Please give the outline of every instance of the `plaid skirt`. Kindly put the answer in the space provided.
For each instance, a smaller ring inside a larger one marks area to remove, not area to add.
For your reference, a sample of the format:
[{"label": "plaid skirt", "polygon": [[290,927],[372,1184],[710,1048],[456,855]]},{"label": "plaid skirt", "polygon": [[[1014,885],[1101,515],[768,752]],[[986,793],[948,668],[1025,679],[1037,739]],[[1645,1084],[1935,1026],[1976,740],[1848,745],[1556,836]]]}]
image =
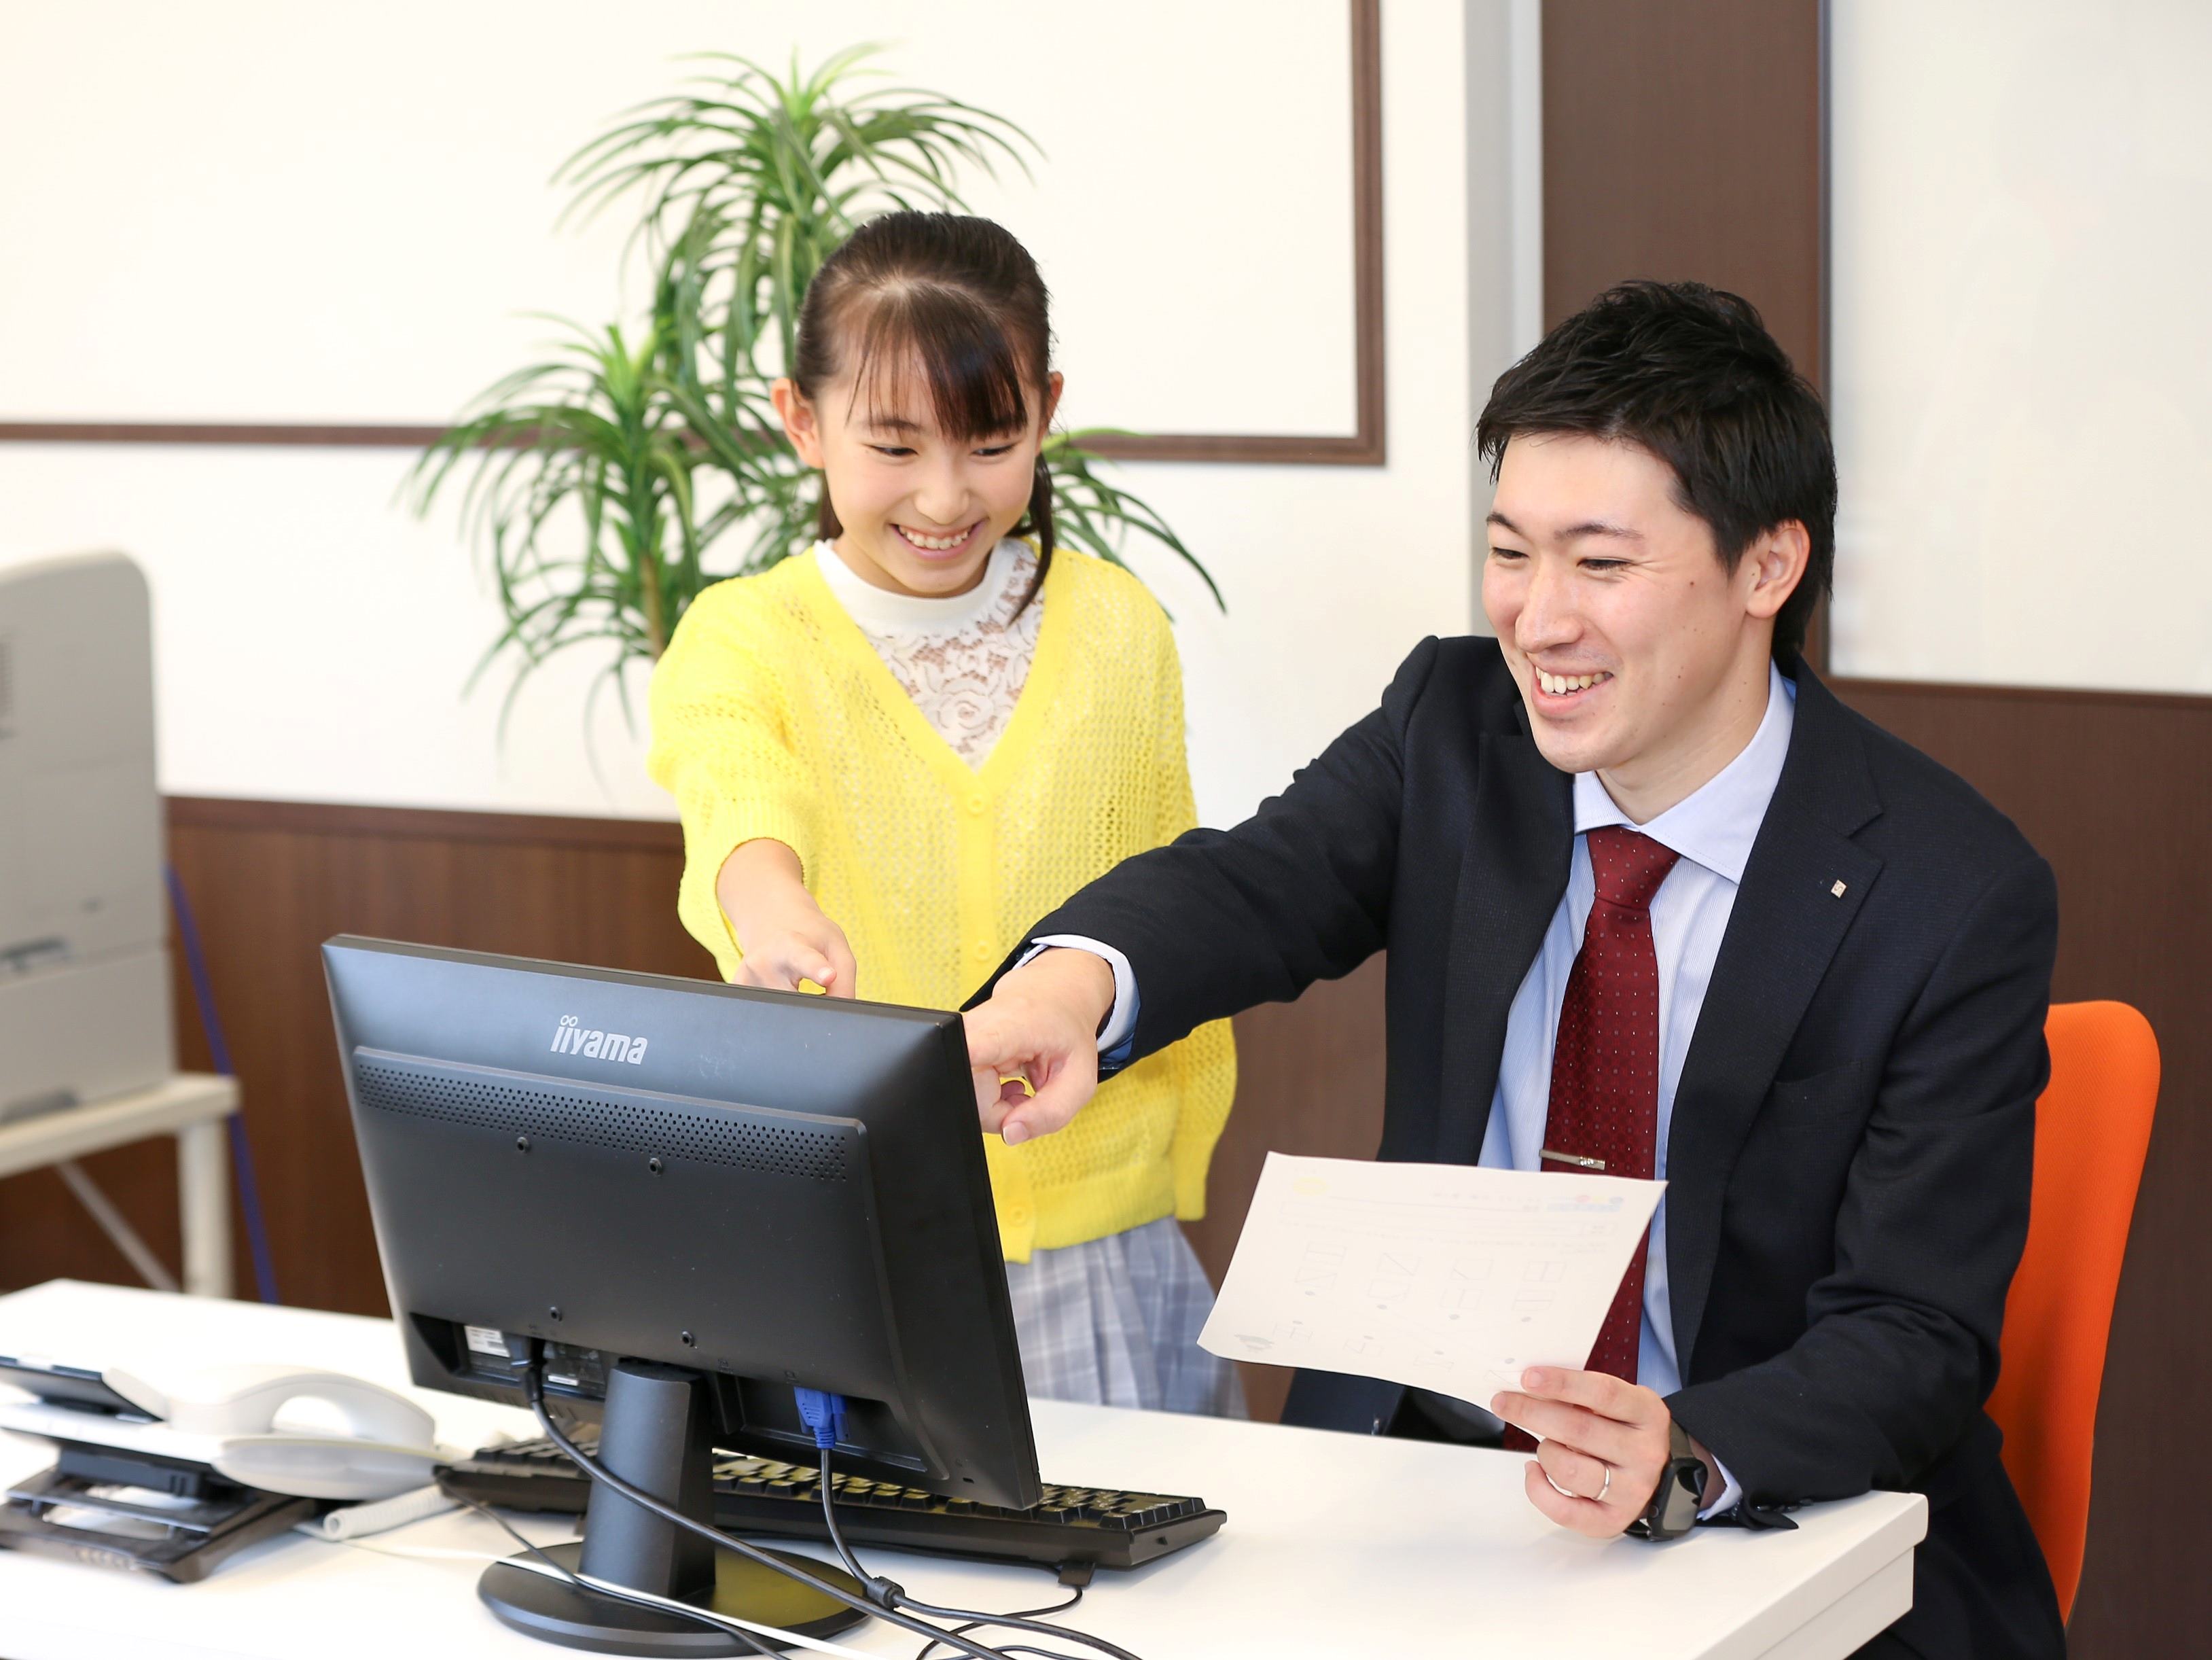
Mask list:
[{"label": "plaid skirt", "polygon": [[1028,1392],[1037,1397],[1238,1418],[1248,1415],[1234,1365],[1198,1347],[1197,1338],[1212,1306],[1214,1292],[1177,1221],[1171,1217],[1074,1246],[1034,1251],[1030,1262],[1006,1264],[1012,1304]]}]

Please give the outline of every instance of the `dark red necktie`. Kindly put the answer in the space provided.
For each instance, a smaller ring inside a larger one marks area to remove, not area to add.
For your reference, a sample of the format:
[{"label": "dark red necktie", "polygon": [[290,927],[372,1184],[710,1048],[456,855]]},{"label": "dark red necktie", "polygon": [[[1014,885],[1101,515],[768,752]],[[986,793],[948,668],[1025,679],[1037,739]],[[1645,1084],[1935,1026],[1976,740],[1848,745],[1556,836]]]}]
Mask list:
[{"label": "dark red necktie", "polygon": [[[1679,855],[1647,836],[1618,825],[1591,830],[1585,836],[1596,893],[1560,1008],[1541,1164],[1542,1170],[1650,1179],[1654,1174],[1659,1058],[1659,987],[1649,905]],[[1646,1262],[1645,1244],[1640,1242],[1609,1310],[1585,1368],[1636,1381]],[[1534,1444],[1509,1428],[1507,1445],[1525,1451]]]}]

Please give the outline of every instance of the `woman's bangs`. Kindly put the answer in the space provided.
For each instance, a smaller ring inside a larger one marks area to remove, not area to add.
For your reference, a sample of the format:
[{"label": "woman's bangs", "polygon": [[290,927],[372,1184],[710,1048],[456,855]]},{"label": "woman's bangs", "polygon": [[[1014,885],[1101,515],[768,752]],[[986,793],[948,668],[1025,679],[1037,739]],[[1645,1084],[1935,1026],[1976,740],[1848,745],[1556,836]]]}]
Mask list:
[{"label": "woman's bangs", "polygon": [[1000,319],[965,295],[947,289],[915,285],[876,297],[855,331],[855,403],[877,413],[921,419],[925,410],[941,435],[961,442],[1005,436],[1024,431],[1031,419],[1030,374],[1025,374],[1022,351]]}]

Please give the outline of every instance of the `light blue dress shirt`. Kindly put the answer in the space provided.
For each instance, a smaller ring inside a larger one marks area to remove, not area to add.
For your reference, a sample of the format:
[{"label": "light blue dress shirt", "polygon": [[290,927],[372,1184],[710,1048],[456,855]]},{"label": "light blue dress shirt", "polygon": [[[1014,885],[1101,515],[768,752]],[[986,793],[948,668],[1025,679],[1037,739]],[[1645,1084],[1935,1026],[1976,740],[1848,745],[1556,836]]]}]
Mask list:
[{"label": "light blue dress shirt", "polygon": [[[1720,773],[1682,801],[1642,825],[1632,824],[1593,773],[1577,774],[1573,781],[1575,845],[1567,887],[1509,1012],[1499,1073],[1479,1164],[1537,1171],[1548,1110],[1553,1050],[1561,1006],[1595,894],[1586,837],[1591,829],[1626,824],[1680,855],[1650,902],[1650,918],[1659,984],[1660,1069],[1657,1092],[1655,1177],[1665,1180],[1669,1131],[1676,1091],[1747,859],[1779,779],[1793,729],[1795,686],[1771,666],[1768,708],[1751,741]],[[1681,1386],[1673,1328],[1666,1251],[1667,1207],[1662,1197],[1649,1235],[1638,1382],[1664,1395]]]}]

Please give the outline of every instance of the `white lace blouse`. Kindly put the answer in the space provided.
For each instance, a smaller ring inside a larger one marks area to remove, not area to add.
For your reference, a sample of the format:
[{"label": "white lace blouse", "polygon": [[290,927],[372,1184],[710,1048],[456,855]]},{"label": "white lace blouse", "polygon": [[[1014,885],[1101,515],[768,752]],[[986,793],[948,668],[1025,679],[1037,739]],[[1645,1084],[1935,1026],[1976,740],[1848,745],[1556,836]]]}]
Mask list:
[{"label": "white lace blouse", "polygon": [[1008,538],[993,549],[981,581],[967,593],[944,599],[909,596],[877,588],[855,574],[825,540],[810,550],[828,587],[933,727],[971,768],[981,767],[1010,720],[1034,660],[1043,604],[1042,595],[1020,607],[1036,579],[1038,558],[1028,544]]}]

